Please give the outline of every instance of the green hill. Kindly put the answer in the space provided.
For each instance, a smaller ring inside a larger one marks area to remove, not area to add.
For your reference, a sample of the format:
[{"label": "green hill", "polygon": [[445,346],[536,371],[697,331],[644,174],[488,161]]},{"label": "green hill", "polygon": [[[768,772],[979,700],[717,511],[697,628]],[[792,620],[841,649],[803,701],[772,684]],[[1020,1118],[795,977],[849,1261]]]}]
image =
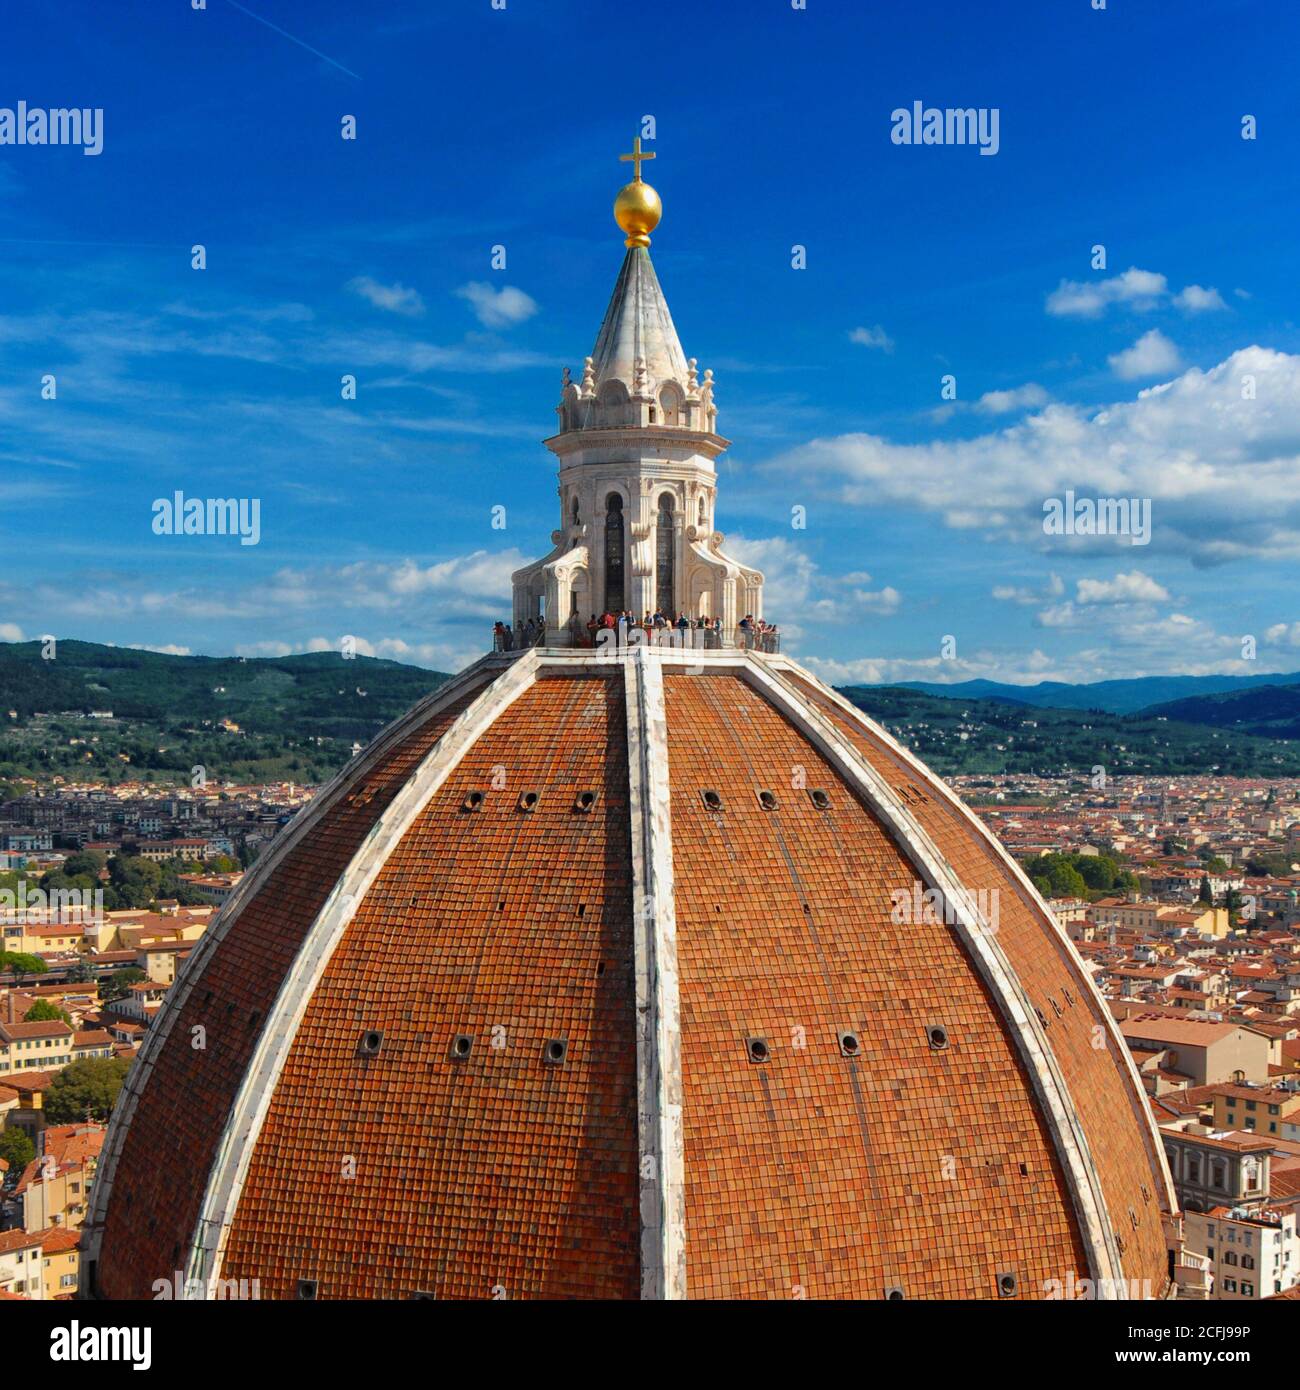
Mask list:
[{"label": "green hill", "polygon": [[[25,775],[117,780],[151,775],[158,781],[189,780],[191,767],[202,764],[210,778],[320,780],[348,759],[354,742],[365,743],[389,722],[450,677],[394,662],[363,657],[345,660],[336,652],[274,658],[176,656],[60,639],[54,660],[42,659],[40,642],[0,645],[0,778]],[[85,717],[111,710],[113,720]]]},{"label": "green hill", "polygon": [[1267,685],[1247,690],[1199,696],[1158,705],[1145,712],[1152,715],[1164,715],[1167,719],[1206,725],[1274,738],[1300,739],[1300,687]]}]

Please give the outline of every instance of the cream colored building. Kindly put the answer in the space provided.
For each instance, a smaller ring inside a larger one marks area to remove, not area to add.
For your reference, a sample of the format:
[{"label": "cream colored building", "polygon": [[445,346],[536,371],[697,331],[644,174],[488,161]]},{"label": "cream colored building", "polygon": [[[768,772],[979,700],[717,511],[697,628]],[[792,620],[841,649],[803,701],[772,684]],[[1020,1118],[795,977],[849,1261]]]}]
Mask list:
[{"label": "cream colored building", "polygon": [[0,1233],[0,1292],[36,1300],[45,1299],[41,1239],[40,1234],[31,1234],[21,1229]]},{"label": "cream colored building", "polygon": [[15,1073],[24,1071],[58,1069],[73,1061],[74,1029],[60,1020],[36,1022],[12,1022],[0,1023],[0,1073]]}]

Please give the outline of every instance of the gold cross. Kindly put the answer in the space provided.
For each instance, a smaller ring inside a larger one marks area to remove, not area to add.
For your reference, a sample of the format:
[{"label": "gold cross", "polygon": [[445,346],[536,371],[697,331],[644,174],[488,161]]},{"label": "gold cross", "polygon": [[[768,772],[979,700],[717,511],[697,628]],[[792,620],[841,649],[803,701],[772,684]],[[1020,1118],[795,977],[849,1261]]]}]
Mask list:
[{"label": "gold cross", "polygon": [[634,162],[634,181],[641,181],[640,164],[644,160],[651,160],[656,157],[655,152],[643,153],[641,149],[641,139],[639,135],[634,138],[634,149],[632,153],[621,154],[619,158],[621,162]]}]

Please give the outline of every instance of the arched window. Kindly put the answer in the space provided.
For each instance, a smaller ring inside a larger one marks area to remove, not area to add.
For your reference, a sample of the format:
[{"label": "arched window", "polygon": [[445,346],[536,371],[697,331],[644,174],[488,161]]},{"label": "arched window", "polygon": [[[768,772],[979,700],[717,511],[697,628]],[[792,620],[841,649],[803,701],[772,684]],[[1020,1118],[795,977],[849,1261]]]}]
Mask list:
[{"label": "arched window", "polygon": [[705,497],[701,495],[698,501],[698,506],[697,525],[702,529],[707,525],[707,509]]},{"label": "arched window", "polygon": [[662,413],[662,422],[666,425],[677,426],[680,422],[681,396],[675,384],[667,383],[660,392],[660,406]]},{"label": "arched window", "polygon": [[675,616],[676,608],[674,602],[674,560],[675,548],[673,502],[671,494],[665,493],[659,498],[656,534],[656,607],[667,616]]},{"label": "arched window", "polygon": [[625,609],[624,582],[624,521],[621,495],[611,492],[606,500],[605,535],[605,612],[617,613]]},{"label": "arched window", "polygon": [[576,526],[579,522],[579,497],[575,494],[572,499],[571,512],[571,523]]}]

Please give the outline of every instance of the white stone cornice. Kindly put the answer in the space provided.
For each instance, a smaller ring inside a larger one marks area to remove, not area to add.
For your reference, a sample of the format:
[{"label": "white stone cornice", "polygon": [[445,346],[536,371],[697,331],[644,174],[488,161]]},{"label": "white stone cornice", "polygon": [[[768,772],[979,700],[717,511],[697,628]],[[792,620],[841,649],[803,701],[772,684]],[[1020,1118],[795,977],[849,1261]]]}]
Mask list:
[{"label": "white stone cornice", "polygon": [[186,1287],[198,1299],[212,1298],[249,1166],[279,1078],[302,1019],[338,943],[377,875],[430,798],[438,791],[472,745],[497,718],[536,681],[539,664],[536,650],[518,656],[449,726],[372,827],[327,898],[287,972],[245,1072],[213,1161],[187,1262]]},{"label": "white stone cornice", "polygon": [[997,941],[996,934],[944,856],[890,785],[812,702],[772,665],[752,658],[744,664],[744,676],[814,745],[883,822],[928,887],[937,888],[954,911],[954,929],[993,996],[1026,1066],[1065,1175],[1099,1298],[1114,1298],[1122,1289],[1122,1263],[1114,1229],[1078,1113],[1033,1004]]},{"label": "white stone cornice", "polygon": [[680,426],[650,425],[646,426],[617,426],[576,429],[542,440],[544,446],[561,459],[580,450],[606,454],[610,449],[630,449],[652,457],[663,451],[675,451],[715,458],[730,446],[731,441],[713,432],[693,430]]},{"label": "white stone cornice", "polygon": [[642,1299],[654,1300],[686,1298],[684,1136],[683,1132],[680,1021],[666,717],[661,664],[653,650],[641,645],[630,649],[622,660],[625,677],[630,795],[636,1019]]},{"label": "white stone cornice", "polygon": [[386,727],[359,755],[342,767],[268,847],[219,910],[183,964],[126,1077],[110,1120],[94,1184],[82,1260],[87,1266],[98,1258],[104,1221],[118,1163],[141,1093],[184,1005],[210,959],[242,913],[290,851],[300,843],[352,787],[386,759],[396,745],[475,684],[506,668],[508,657],[490,653],[416,703],[408,712]]}]

